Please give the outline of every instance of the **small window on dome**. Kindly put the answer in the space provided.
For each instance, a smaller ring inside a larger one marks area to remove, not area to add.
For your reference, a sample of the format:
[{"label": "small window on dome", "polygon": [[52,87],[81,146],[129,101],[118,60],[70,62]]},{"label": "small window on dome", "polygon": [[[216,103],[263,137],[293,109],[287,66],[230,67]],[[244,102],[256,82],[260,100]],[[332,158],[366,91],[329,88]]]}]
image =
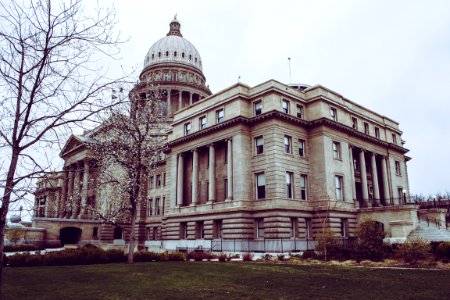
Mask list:
[{"label": "small window on dome", "polygon": [[177,51],[174,52],[174,57],[178,56],[177,55]]},{"label": "small window on dome", "polygon": [[159,52],[158,55],[158,57],[161,57],[161,52]]},{"label": "small window on dome", "polygon": [[185,56],[185,53],[183,51],[182,53],[182,58],[186,57]]},{"label": "small window on dome", "polygon": [[197,58],[195,58],[195,63],[197,63]]},{"label": "small window on dome", "polygon": [[166,57],[170,56],[169,55],[169,52],[167,50],[166,52]]},{"label": "small window on dome", "polygon": [[192,55],[189,55],[189,60],[192,60]]},{"label": "small window on dome", "polygon": [[153,55],[152,53],[152,59],[156,58],[155,57],[154,53]]}]

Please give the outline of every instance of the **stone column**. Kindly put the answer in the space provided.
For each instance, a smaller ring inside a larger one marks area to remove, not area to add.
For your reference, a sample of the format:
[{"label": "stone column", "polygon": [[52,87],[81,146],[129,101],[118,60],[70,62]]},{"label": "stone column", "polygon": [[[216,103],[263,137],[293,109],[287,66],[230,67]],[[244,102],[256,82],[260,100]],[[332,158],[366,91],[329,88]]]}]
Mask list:
[{"label": "stone column", "polygon": [[75,172],[73,166],[70,166],[68,170],[69,174],[68,189],[67,198],[64,209],[65,210],[65,218],[70,218],[71,214],[71,211],[69,211],[66,209],[72,208],[74,204],[74,176]]},{"label": "stone column", "polygon": [[384,196],[385,205],[387,205],[392,204],[390,200],[389,189],[388,176],[387,169],[386,165],[387,161],[386,157],[382,157],[381,163],[382,169],[383,190]]},{"label": "stone column", "polygon": [[191,200],[192,198],[191,205],[196,205],[198,202],[198,149],[194,149],[193,151],[192,149],[193,156],[192,175],[192,195]]},{"label": "stone column", "polygon": [[232,142],[231,138],[227,140],[227,188],[227,196],[228,196],[226,200],[232,201],[233,197],[233,163],[232,146]]},{"label": "stone column", "polygon": [[171,89],[167,89],[167,117],[171,117],[172,116],[171,107]]},{"label": "stone column", "polygon": [[88,194],[89,176],[89,160],[90,159],[86,158],[83,161],[83,168],[84,172],[83,173],[81,199],[81,206],[80,213],[78,217],[80,219],[87,217],[86,216],[86,210]]},{"label": "stone column", "polygon": [[68,186],[67,185],[68,173],[68,169],[69,168],[65,167],[63,169],[63,179],[62,185],[61,198],[59,202],[58,209],[58,214],[59,218],[63,218],[64,216],[64,210],[66,205],[67,199],[67,190]]},{"label": "stone column", "polygon": [[183,202],[183,171],[184,173],[183,166],[183,155],[179,153],[178,158],[177,178],[177,199],[176,204],[177,206],[181,206]]},{"label": "stone column", "polygon": [[192,105],[193,97],[193,93],[191,92],[189,92],[189,105]]},{"label": "stone column", "polygon": [[376,162],[376,157],[375,153],[372,153],[371,157],[372,177],[373,186],[374,194],[374,201],[373,205],[376,206],[380,206],[380,197],[378,180],[378,176]]},{"label": "stone column", "polygon": [[208,198],[208,202],[214,202],[215,200],[216,191],[215,186],[215,158],[215,151],[214,144],[210,144],[209,147],[209,181]]},{"label": "stone column", "polygon": [[366,167],[364,151],[365,150],[361,149],[360,154],[360,164],[361,172],[360,170],[361,178],[361,183],[363,202],[363,207],[368,207],[369,201],[368,189]]},{"label": "stone column", "polygon": [[352,194],[352,198],[355,203],[356,201],[356,191],[355,178],[354,167],[353,148],[354,147],[350,146],[349,149],[350,169],[351,167],[350,174],[351,178]]},{"label": "stone column", "polygon": [[81,173],[81,167],[78,161],[76,164],[74,183],[73,194],[73,199],[72,203],[73,203],[72,209],[72,213],[71,218],[75,220],[78,216],[80,205],[80,198],[81,194],[80,191]]},{"label": "stone column", "polygon": [[182,108],[182,92],[180,89],[179,94],[179,100],[178,98],[179,105],[178,110],[181,110]]}]

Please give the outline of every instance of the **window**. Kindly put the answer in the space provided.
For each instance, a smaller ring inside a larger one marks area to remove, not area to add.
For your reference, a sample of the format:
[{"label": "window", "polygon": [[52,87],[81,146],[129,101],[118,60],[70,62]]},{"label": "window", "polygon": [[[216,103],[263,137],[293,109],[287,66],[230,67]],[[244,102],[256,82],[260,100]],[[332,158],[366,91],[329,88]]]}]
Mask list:
[{"label": "window", "polygon": [[299,144],[299,149],[298,147],[299,152],[299,156],[304,157],[305,157],[305,141],[301,139],[298,140]]},{"label": "window", "polygon": [[228,179],[224,179],[224,199],[227,199],[228,197]]},{"label": "window", "polygon": [[166,57],[169,56],[169,51],[166,51]]},{"label": "window", "polygon": [[398,194],[399,204],[406,204],[406,192],[402,187],[398,187]]},{"label": "window", "polygon": [[196,239],[204,239],[204,223],[203,221],[200,221],[196,222]]},{"label": "window", "polygon": [[222,238],[223,236],[223,225],[222,220],[215,220],[213,224],[213,238]]},{"label": "window", "polygon": [[177,51],[174,51],[174,57],[178,56],[177,55]]},{"label": "window", "polygon": [[332,145],[333,154],[333,158],[339,160],[341,159],[341,148],[340,148],[341,146],[339,142],[333,142]]},{"label": "window", "polygon": [[265,197],[265,174],[263,173],[260,173],[256,174],[256,183],[257,199],[264,199]]},{"label": "window", "polygon": [[360,170],[359,169],[358,159],[356,158],[354,158],[353,161],[354,170],[356,171]]},{"label": "window", "polygon": [[148,201],[148,208],[147,206],[148,212],[148,216],[152,216],[153,212],[153,201],[154,200],[150,199]]},{"label": "window", "polygon": [[335,184],[336,196],[336,200],[341,201],[343,201],[343,177],[338,175],[336,175],[335,178]]},{"label": "window", "polygon": [[368,135],[370,134],[369,128],[369,124],[366,122],[364,122],[364,130],[365,134],[369,134]]},{"label": "window", "polygon": [[395,144],[397,144],[397,138],[396,134],[393,133],[392,136],[392,142]]},{"label": "window", "polygon": [[155,177],[151,176],[149,178],[149,189],[153,189],[154,187],[154,178]]},{"label": "window", "polygon": [[206,128],[207,123],[207,119],[206,116],[203,116],[199,118],[199,128],[202,129]]},{"label": "window", "polygon": [[348,237],[348,219],[341,219],[341,236],[344,237]]},{"label": "window", "polygon": [[301,174],[300,177],[300,199],[303,200],[307,200],[307,175],[303,174]]},{"label": "window", "polygon": [[161,215],[164,215],[165,201],[165,197],[162,197],[162,204],[161,211]]},{"label": "window", "polygon": [[356,130],[358,130],[358,128],[357,119],[354,117],[352,117],[352,128]]},{"label": "window", "polygon": [[166,186],[166,173],[163,173],[163,186]]},{"label": "window", "polygon": [[298,104],[297,107],[297,117],[301,119],[305,118],[304,117],[304,113],[303,106]]},{"label": "window", "polygon": [[167,73],[163,73],[163,79],[164,81],[168,81],[169,79],[169,74]]},{"label": "window", "polygon": [[395,161],[395,169],[396,175],[397,175],[401,176],[401,170],[400,163],[399,161]]},{"label": "window", "polygon": [[293,197],[293,173],[291,172],[286,172],[285,178],[286,182],[286,197],[290,199],[294,198]]},{"label": "window", "polygon": [[257,219],[255,220],[256,230],[256,238],[264,238],[264,219],[260,218],[262,219]]},{"label": "window", "polygon": [[123,237],[123,231],[121,227],[115,227],[113,233],[113,239],[122,239]]},{"label": "window", "polygon": [[290,109],[289,108],[290,104],[288,100],[283,99],[282,102],[282,111],[287,114],[289,114]]},{"label": "window", "polygon": [[285,152],[288,153],[292,153],[292,138],[290,136],[286,135],[284,137],[284,142]]},{"label": "window", "polygon": [[156,175],[156,188],[160,188],[161,186],[161,174],[157,174],[159,175]]},{"label": "window", "polygon": [[291,218],[291,237],[293,238],[297,238],[298,236],[298,219],[296,218]]},{"label": "window", "polygon": [[338,117],[337,119],[337,112],[336,108],[330,107],[330,115],[332,120],[337,121]]},{"label": "window", "polygon": [[185,124],[184,125],[184,134],[185,136],[190,134],[191,132],[191,124],[190,122]]},{"label": "window", "polygon": [[377,127],[375,127],[375,137],[379,139],[380,139],[380,129]]},{"label": "window", "polygon": [[255,102],[254,103],[254,115],[256,116],[261,114],[262,112],[262,101],[260,100]]},{"label": "window", "polygon": [[160,197],[156,197],[155,200],[155,216],[161,215],[160,214]]},{"label": "window", "polygon": [[179,238],[182,239],[187,239],[187,224],[186,222],[182,222],[181,224],[180,222],[179,233]]},{"label": "window", "polygon": [[151,231],[152,233],[152,240],[157,240],[158,238],[158,227],[153,227]]},{"label": "window", "polygon": [[257,154],[262,154],[264,151],[264,141],[263,136],[259,136],[255,138],[256,154],[259,155]]},{"label": "window", "polygon": [[98,237],[98,227],[94,227],[93,230],[93,235],[92,233],[93,239],[97,239]]},{"label": "window", "polygon": [[216,123],[220,123],[224,121],[224,110],[222,109],[220,109],[216,111]]}]

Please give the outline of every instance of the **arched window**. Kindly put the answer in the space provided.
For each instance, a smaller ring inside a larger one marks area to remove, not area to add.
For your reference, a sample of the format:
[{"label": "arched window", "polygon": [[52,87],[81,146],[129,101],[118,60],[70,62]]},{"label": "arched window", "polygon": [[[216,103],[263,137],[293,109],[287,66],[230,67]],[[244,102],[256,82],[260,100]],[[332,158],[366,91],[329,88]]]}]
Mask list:
[{"label": "arched window", "polygon": [[195,57],[195,63],[197,63],[197,57]]},{"label": "arched window", "polygon": [[183,51],[182,53],[182,58],[186,57],[185,56],[185,53]]},{"label": "arched window", "polygon": [[155,57],[154,52],[152,55],[152,61]]},{"label": "arched window", "polygon": [[161,52],[159,52],[158,55],[158,57],[161,57]]},{"label": "arched window", "polygon": [[174,51],[174,57],[178,56],[177,55],[177,51]]},{"label": "arched window", "polygon": [[189,55],[189,60],[192,60],[192,55]]},{"label": "arched window", "polygon": [[166,51],[166,57],[170,56],[169,55],[169,51]]}]

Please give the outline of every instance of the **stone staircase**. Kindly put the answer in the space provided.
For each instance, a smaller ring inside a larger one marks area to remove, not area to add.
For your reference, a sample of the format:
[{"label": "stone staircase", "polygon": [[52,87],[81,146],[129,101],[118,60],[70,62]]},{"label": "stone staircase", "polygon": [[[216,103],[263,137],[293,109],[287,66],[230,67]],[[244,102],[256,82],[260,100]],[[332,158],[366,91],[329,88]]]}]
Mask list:
[{"label": "stone staircase", "polygon": [[434,222],[425,220],[420,217],[418,226],[408,235],[408,238],[413,237],[419,237],[431,242],[432,241],[450,241],[450,226],[447,230],[444,225],[439,226]]}]

